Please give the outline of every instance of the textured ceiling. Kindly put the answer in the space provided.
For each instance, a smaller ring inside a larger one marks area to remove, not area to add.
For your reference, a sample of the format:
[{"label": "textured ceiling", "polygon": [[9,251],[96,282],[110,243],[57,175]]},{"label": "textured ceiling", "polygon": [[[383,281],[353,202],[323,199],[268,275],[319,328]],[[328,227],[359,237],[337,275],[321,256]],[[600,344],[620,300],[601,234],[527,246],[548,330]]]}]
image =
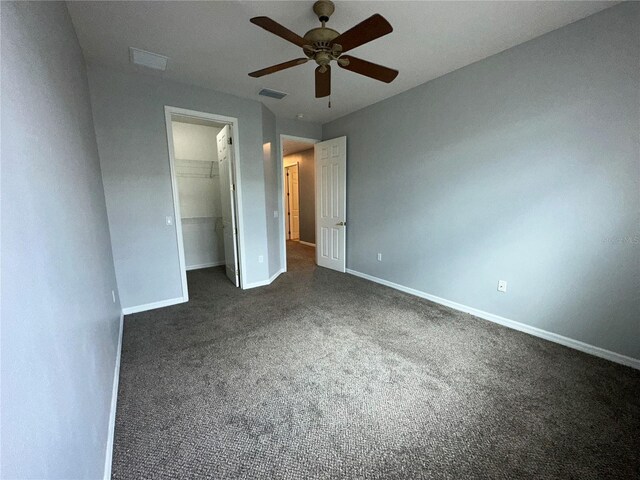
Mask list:
[{"label": "textured ceiling", "polygon": [[[267,66],[303,56],[300,48],[273,35],[250,23],[250,17],[266,15],[301,35],[320,24],[311,9],[313,2],[262,1],[214,2],[127,2],[93,1],[67,3],[81,45],[87,60],[124,69],[135,69],[129,63],[129,45],[169,56],[168,70],[161,74],[167,78],[261,101],[280,117],[291,118],[302,112],[307,121],[326,122],[409,89],[437,77],[590,15],[616,3],[599,1],[515,2],[406,2],[400,1],[370,2],[360,1],[336,2],[336,10],[327,26],[343,32],[376,12],[385,16],[394,28],[394,32],[348,53],[400,70],[400,74],[392,84],[386,84],[337,68],[333,69],[331,109],[327,108],[327,99],[315,99],[313,84],[314,65],[310,63],[258,79],[250,78],[247,73]],[[290,93],[284,100],[265,99],[256,95],[262,86]]]},{"label": "textured ceiling", "polygon": [[305,142],[294,140],[288,139],[284,139],[282,143],[283,153],[285,156],[300,152],[308,149],[313,148],[313,143]]}]

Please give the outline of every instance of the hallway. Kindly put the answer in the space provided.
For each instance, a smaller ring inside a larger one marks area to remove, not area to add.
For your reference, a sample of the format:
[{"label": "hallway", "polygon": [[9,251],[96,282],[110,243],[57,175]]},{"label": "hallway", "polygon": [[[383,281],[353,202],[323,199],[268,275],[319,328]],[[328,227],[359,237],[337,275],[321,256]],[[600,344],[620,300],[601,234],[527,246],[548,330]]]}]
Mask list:
[{"label": "hallway", "polygon": [[301,242],[288,240],[286,244],[287,254],[287,268],[288,272],[295,272],[299,271],[312,270],[316,268],[315,259],[315,247],[308,246],[300,243]]}]

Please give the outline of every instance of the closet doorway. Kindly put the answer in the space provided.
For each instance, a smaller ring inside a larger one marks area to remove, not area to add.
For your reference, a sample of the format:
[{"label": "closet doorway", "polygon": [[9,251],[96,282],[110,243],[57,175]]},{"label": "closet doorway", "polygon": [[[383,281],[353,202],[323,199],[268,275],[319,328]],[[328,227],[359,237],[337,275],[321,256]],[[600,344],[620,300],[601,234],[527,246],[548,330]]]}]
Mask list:
[{"label": "closet doorway", "polygon": [[234,141],[236,128],[235,119],[174,108],[165,107],[174,199],[174,203],[180,262],[183,279],[183,289],[186,293],[186,271],[224,266],[226,276],[237,286],[241,285],[243,278],[241,274],[239,231],[239,178],[237,174],[237,146]]},{"label": "closet doorway", "polygon": [[319,140],[284,135],[280,135],[282,175],[282,210],[283,214],[282,229],[282,249],[283,267],[285,271],[308,264],[315,265],[315,234],[316,230],[315,211],[315,171],[314,146]]}]

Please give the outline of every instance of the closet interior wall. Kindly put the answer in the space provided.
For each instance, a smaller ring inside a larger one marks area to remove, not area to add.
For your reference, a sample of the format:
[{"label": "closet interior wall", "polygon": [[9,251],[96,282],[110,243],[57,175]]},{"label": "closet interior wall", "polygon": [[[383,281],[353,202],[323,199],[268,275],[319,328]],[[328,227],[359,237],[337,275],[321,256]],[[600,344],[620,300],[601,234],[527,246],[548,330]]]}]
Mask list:
[{"label": "closet interior wall", "polygon": [[213,126],[173,121],[172,126],[174,139],[175,161],[186,266],[187,270],[225,265],[220,192],[216,138],[221,129]]}]

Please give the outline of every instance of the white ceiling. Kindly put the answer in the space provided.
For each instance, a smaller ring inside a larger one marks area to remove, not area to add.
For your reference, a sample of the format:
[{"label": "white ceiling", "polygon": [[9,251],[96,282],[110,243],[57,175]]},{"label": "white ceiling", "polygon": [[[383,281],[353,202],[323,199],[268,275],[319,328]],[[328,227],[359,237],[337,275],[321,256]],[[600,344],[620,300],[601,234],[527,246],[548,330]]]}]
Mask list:
[{"label": "white ceiling", "polygon": [[225,125],[224,123],[188,116],[178,115],[172,114],[171,118],[173,122],[183,123],[195,125],[206,126],[214,128],[220,131]]},{"label": "white ceiling", "polygon": [[[260,100],[279,116],[294,118],[297,113],[303,113],[306,121],[326,122],[409,89],[437,77],[590,15],[616,3],[603,1],[501,2],[474,1],[470,2],[336,1],[336,10],[328,25],[341,33],[374,13],[381,13],[394,26],[394,32],[348,53],[401,71],[394,83],[386,84],[334,67],[332,73],[332,109],[327,108],[327,99],[315,99],[313,83],[314,65],[310,63],[257,79],[247,76],[248,72],[295,58],[304,57],[300,48],[250,23],[250,17],[266,15],[301,35],[320,24],[311,9],[313,1],[157,2],[133,1],[129,2],[92,1],[67,3],[81,45],[87,60],[126,69],[142,68],[129,65],[129,45],[169,56],[168,70],[161,74],[167,78],[240,96]],[[262,86],[290,93],[283,101],[259,97],[257,93]]]},{"label": "white ceiling", "polygon": [[284,139],[282,143],[283,152],[284,156],[290,155],[296,153],[313,148],[314,143],[300,141],[289,139]]}]

